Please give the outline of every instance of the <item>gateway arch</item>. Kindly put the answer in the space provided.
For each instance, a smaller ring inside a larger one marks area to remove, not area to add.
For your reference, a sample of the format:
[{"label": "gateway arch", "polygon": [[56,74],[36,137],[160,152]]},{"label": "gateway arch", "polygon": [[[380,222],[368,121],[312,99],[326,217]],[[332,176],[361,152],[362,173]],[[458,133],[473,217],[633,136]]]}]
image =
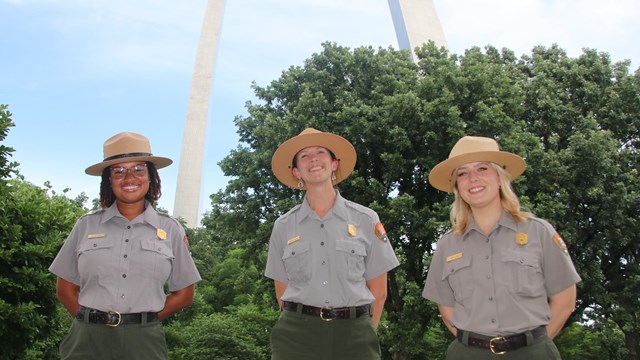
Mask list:
[{"label": "gateway arch", "polygon": [[[200,205],[202,174],[211,87],[218,43],[224,9],[225,0],[208,0],[204,16],[192,79],[182,143],[175,196],[173,216],[183,219],[189,228],[198,227]],[[410,50],[415,62],[414,49],[432,39],[439,47],[447,47],[443,31],[432,0],[387,0],[394,26],[399,48]]]}]

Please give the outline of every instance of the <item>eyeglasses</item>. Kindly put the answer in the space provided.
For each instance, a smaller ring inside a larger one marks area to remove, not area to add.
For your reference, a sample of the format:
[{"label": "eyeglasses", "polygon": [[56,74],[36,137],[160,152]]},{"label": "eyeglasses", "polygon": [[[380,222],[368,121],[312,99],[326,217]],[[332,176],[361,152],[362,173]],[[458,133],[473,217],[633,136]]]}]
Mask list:
[{"label": "eyeglasses", "polygon": [[125,178],[127,173],[131,170],[132,175],[138,178],[144,178],[147,174],[147,164],[137,164],[130,168],[119,166],[112,166],[110,170],[111,172],[111,176],[113,179],[120,180]]}]

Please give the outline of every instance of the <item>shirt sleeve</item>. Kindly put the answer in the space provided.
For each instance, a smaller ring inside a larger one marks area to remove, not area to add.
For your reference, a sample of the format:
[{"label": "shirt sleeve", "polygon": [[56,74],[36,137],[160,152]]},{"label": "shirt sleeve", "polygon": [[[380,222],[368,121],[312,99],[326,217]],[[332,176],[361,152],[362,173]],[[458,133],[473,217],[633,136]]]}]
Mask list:
[{"label": "shirt sleeve", "polygon": [[269,245],[267,263],[265,271],[265,276],[271,279],[284,283],[288,282],[283,260],[282,261],[283,250],[282,246],[283,242],[282,238],[284,226],[281,221],[275,221],[273,229],[269,241]]},{"label": "shirt sleeve", "polygon": [[427,277],[424,289],[422,295],[425,298],[445,306],[453,307],[455,300],[453,291],[447,280],[443,278],[444,261],[443,256],[444,251],[443,244],[446,239],[446,234],[445,237],[441,238],[438,242],[435,252],[433,256],[427,273]]},{"label": "shirt sleeve", "polygon": [[172,271],[168,281],[169,291],[178,291],[201,280],[201,277],[192,258],[187,237],[182,226],[173,219],[171,219],[172,224],[171,231],[172,250],[174,255],[174,259],[172,265]]},{"label": "shirt sleeve", "polygon": [[83,232],[79,229],[83,227],[83,218],[81,218],[74,226],[72,230],[64,242],[61,248],[49,268],[50,272],[63,279],[76,285],[80,286],[80,279],[78,270],[77,251],[77,247]]},{"label": "shirt sleeve", "polygon": [[[364,276],[367,281],[375,278],[393,269],[399,265],[399,262],[391,245],[385,230],[379,219],[378,215],[375,212],[373,218],[370,218],[367,228],[367,237],[370,244],[370,250],[367,255]],[[376,235],[376,227],[378,227],[378,231],[382,230],[384,234],[380,236]]]},{"label": "shirt sleeve", "polygon": [[545,288],[548,296],[552,296],[581,281],[581,279],[576,270],[570,256],[566,244],[558,232],[548,222],[542,221],[546,229],[543,235],[542,241],[543,257],[543,269],[545,281]]}]

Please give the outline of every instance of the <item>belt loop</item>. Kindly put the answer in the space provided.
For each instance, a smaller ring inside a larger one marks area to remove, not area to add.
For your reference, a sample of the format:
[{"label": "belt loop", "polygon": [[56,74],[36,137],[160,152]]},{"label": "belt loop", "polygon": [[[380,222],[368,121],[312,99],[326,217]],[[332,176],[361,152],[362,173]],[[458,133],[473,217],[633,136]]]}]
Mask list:
[{"label": "belt loop", "polygon": [[83,313],[83,322],[89,322],[90,320],[89,318],[91,309],[87,307],[83,306],[81,306],[80,311],[84,312]]},{"label": "belt loop", "polygon": [[302,315],[303,304],[299,303],[297,303],[296,306],[296,314],[298,315]]},{"label": "belt loop", "polygon": [[458,331],[462,331],[462,342],[465,346],[469,346],[469,332],[458,329]]},{"label": "belt loop", "polygon": [[148,321],[147,315],[150,314],[147,312],[142,312],[141,315],[141,324],[142,326],[146,326]]},{"label": "belt loop", "polygon": [[534,338],[533,334],[531,330],[525,332],[526,340],[526,346],[530,346],[534,342]]},{"label": "belt loop", "polygon": [[349,319],[355,319],[357,316],[356,307],[349,307]]}]

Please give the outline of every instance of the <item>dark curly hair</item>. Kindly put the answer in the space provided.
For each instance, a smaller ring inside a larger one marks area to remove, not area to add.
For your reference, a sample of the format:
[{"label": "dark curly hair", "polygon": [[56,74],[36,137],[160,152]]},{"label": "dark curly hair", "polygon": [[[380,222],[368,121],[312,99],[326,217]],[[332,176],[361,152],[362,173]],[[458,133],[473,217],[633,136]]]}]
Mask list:
[{"label": "dark curly hair", "polygon": [[[150,182],[149,185],[149,189],[144,198],[152,204],[154,204],[161,197],[161,180],[154,164],[147,161],[146,163]],[[108,208],[115,202],[116,198],[112,190],[110,182],[110,166],[103,169],[100,187],[100,204],[102,208]]]}]

